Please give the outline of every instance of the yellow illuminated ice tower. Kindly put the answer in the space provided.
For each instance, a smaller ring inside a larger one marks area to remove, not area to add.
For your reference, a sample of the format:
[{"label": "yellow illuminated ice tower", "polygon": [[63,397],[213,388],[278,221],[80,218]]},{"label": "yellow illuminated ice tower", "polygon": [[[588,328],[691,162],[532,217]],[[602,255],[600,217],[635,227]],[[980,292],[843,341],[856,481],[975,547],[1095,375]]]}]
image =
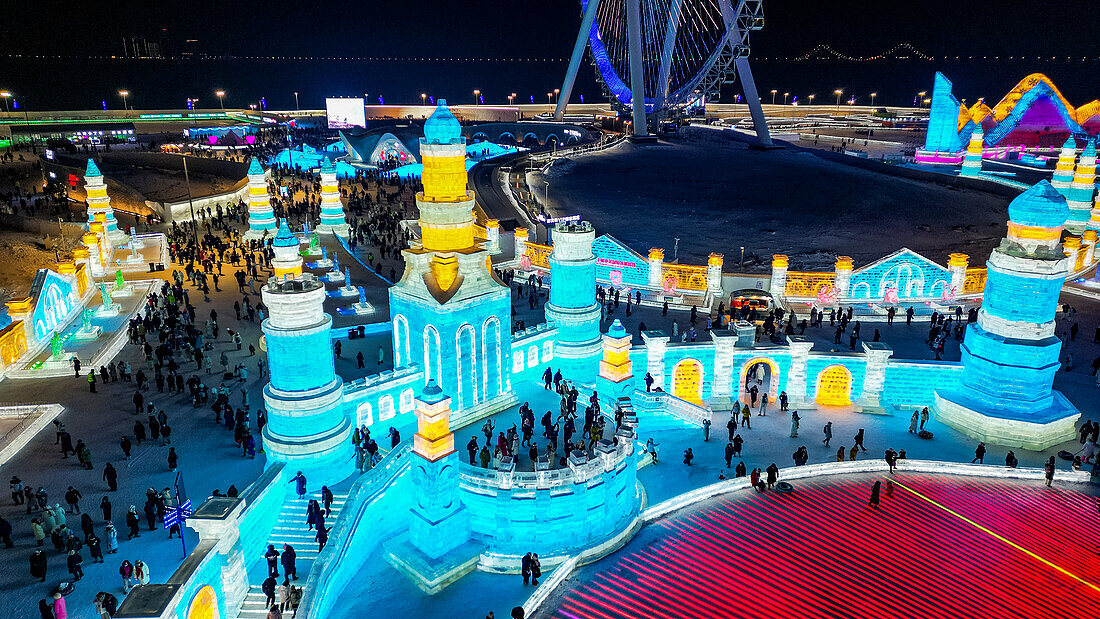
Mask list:
[{"label": "yellow illuminated ice tower", "polygon": [[275,232],[276,224],[273,210],[270,204],[270,198],[266,175],[257,158],[253,157],[250,163],[247,174],[249,180],[248,185],[249,204],[248,209],[248,222],[249,228],[244,235],[244,240],[260,239]]},{"label": "yellow illuminated ice tower", "polygon": [[458,122],[441,99],[437,108],[425,124],[425,136],[419,141],[423,167],[423,191],[416,196],[422,242],[404,251],[406,269],[401,278],[389,291],[393,330],[395,366],[419,364],[427,381],[433,380],[455,399],[455,410],[505,406],[512,393],[504,366],[508,358],[511,311],[509,289],[492,275],[487,248],[475,239],[474,196],[467,188],[465,161],[466,145]]},{"label": "yellow illuminated ice tower", "polygon": [[603,337],[603,358],[599,361],[598,390],[601,396],[615,400],[629,396],[633,392],[634,386],[632,363],[629,356],[632,338],[617,318]]},{"label": "yellow illuminated ice tower", "polygon": [[388,541],[384,546],[387,562],[410,577],[425,593],[434,594],[476,567],[481,546],[470,541],[469,514],[460,497],[458,457],[454,447],[454,434],[449,430],[450,398],[444,394],[434,380],[429,380],[416,400],[417,432],[414,436],[411,463],[412,484],[415,489],[415,499],[410,511],[409,533]]},{"label": "yellow illuminated ice tower", "polygon": [[88,159],[85,176],[85,187],[87,207],[87,221],[89,225],[97,221],[97,216],[101,215],[105,231],[115,245],[125,241],[125,233],[118,229],[117,221],[114,215],[103,174],[92,159]]}]

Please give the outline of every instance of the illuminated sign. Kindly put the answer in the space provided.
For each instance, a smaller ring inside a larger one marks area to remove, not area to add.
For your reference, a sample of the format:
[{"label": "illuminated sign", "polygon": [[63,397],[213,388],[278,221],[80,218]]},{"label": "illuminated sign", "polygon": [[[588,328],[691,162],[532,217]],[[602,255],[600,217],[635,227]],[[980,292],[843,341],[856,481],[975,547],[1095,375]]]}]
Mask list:
[{"label": "illuminated sign", "polygon": [[327,124],[330,129],[339,129],[355,127],[365,127],[366,122],[365,115],[364,98],[326,98],[326,108]]}]

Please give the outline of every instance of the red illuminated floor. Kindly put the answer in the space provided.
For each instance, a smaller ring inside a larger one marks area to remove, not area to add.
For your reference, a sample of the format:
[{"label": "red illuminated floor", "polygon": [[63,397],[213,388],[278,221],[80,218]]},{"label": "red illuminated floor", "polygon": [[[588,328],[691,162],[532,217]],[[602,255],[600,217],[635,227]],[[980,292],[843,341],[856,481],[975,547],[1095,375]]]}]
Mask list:
[{"label": "red illuminated floor", "polygon": [[583,569],[557,600],[553,616],[565,619],[635,617],[778,617],[789,619],[812,617],[949,617],[982,616],[1065,617],[1091,616],[1100,602],[1100,518],[1095,497],[1065,488],[1048,489],[1033,483],[895,474],[893,497],[883,495],[878,511],[867,506],[873,478],[798,485],[794,494],[744,492],[659,523],[615,556]]}]

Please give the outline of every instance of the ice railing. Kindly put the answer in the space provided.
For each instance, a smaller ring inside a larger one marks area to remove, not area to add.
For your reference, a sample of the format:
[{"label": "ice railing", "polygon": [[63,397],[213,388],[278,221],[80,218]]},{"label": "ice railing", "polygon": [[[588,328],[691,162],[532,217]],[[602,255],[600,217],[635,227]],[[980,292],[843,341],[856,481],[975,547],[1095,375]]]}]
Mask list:
[{"label": "ice railing", "polygon": [[636,391],[631,397],[639,410],[659,410],[671,415],[693,425],[702,427],[704,420],[712,418],[712,409],[695,404],[677,397],[667,392],[646,392]]},{"label": "ice railing", "polygon": [[408,365],[365,376],[345,383],[345,394],[352,394],[364,390],[381,386],[391,382],[399,381],[420,374],[421,370],[418,364],[413,363]]},{"label": "ice railing", "polygon": [[409,468],[412,440],[406,440],[393,449],[376,465],[358,478],[352,486],[341,513],[334,524],[326,547],[318,556],[306,579],[299,611],[305,619],[327,616],[337,602],[337,598],[353,575],[345,571],[338,575],[341,561],[357,559],[350,556],[350,542],[360,528],[367,526],[364,520],[370,508],[396,481]]},{"label": "ice railing", "polygon": [[576,450],[569,454],[566,468],[550,469],[550,464],[544,456],[539,459],[533,472],[520,472],[515,470],[515,461],[512,457],[504,458],[496,469],[484,469],[465,463],[459,465],[460,485],[464,490],[484,494],[494,494],[498,491],[548,489],[584,483],[605,473],[614,471],[628,458],[633,455],[636,436],[636,420],[624,419],[624,423],[615,433],[615,440],[604,438],[597,443],[590,456],[587,451]]},{"label": "ice railing", "polygon": [[512,338],[513,347],[523,343],[537,336],[543,335],[555,328],[555,325],[551,320],[537,325],[527,326],[524,330],[513,333]]}]

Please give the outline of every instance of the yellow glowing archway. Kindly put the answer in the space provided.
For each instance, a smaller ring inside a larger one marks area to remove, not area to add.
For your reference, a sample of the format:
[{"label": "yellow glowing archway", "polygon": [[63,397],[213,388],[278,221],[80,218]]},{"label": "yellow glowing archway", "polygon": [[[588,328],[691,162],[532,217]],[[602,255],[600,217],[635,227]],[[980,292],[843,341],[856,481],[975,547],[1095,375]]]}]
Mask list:
[{"label": "yellow glowing archway", "polygon": [[189,606],[187,619],[220,619],[220,614],[218,606],[217,594],[211,586],[208,585],[203,587],[196,593]]},{"label": "yellow glowing archway", "polygon": [[747,388],[747,374],[756,365],[762,363],[766,364],[769,368],[770,375],[769,376],[768,386],[764,389],[769,395],[769,399],[773,402],[777,401],[779,390],[779,370],[778,366],[771,358],[763,357],[758,357],[749,360],[741,366],[739,381],[739,400],[744,404],[749,403],[750,397]]},{"label": "yellow glowing archway", "polygon": [[825,406],[847,406],[851,404],[851,397],[852,375],[848,369],[840,365],[827,366],[818,376],[817,385],[817,394],[815,400],[818,404]]},{"label": "yellow glowing archway", "polygon": [[673,396],[698,405],[702,405],[703,367],[701,363],[694,359],[683,359],[675,365],[673,371]]}]

